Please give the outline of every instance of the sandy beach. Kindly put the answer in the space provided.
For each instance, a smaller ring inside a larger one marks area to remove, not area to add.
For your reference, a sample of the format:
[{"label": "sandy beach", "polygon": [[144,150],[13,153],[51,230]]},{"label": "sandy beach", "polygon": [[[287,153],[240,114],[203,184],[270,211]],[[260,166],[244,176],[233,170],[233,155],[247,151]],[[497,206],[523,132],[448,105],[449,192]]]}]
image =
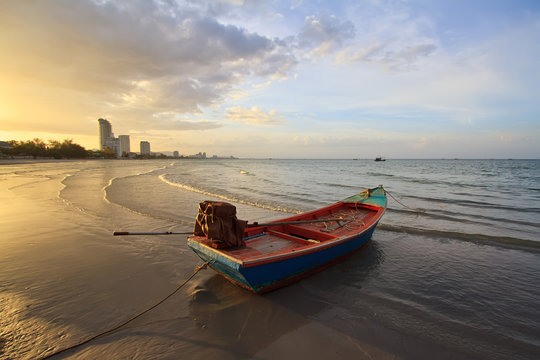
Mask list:
[{"label": "sandy beach", "polygon": [[[209,197],[177,188],[160,199],[165,184],[156,177],[141,180],[146,185],[138,190],[143,198],[152,198],[153,206],[168,201],[178,209],[178,221],[171,221],[164,210],[154,218],[104,199],[104,189],[124,184],[112,179],[141,179],[149,164],[113,166],[103,162],[65,162],[10,165],[0,169],[0,226],[2,233],[0,244],[0,359],[38,359],[82,341],[119,324],[161,300],[192,274],[199,261],[185,245],[185,236],[155,237],[112,237],[114,230],[191,231],[189,216],[195,213],[197,202]],[[397,324],[408,314],[395,315],[396,325],[379,317],[377,308],[369,304],[369,292],[361,298],[347,296],[346,283],[336,282],[337,278],[346,280],[348,271],[354,269],[355,283],[367,283],[380,266],[379,249],[386,241],[380,236],[367,250],[356,255],[339,266],[289,287],[261,296],[252,294],[231,284],[210,270],[202,270],[179,292],[155,309],[117,331],[54,357],[58,359],[277,359],[309,358],[318,359],[466,359],[484,358],[464,348],[455,348],[461,336],[457,331],[453,340],[417,336],[401,330]],[[239,204],[239,214],[254,220],[275,217],[276,213]],[[314,293],[328,294],[314,298]]]},{"label": "sandy beach", "polygon": [[[54,170],[50,168],[37,174],[32,172],[2,179],[0,220],[3,234],[0,244],[0,273],[4,283],[0,289],[2,321],[0,343],[0,357],[4,359],[36,359],[77,343],[114,326],[152,305],[169,293],[192,273],[199,262],[195,256],[186,256],[185,236],[160,238],[143,252],[137,252],[125,244],[131,241],[149,241],[135,238],[113,238],[114,229],[130,227],[189,231],[188,227],[170,228],[171,224],[146,218],[105,202],[102,192],[109,179],[101,178],[94,183],[85,183],[86,195],[96,197],[97,206],[102,207],[101,219],[88,215],[88,211],[60,199],[57,193],[63,189],[61,182],[71,169]],[[328,324],[310,320],[310,316],[325,309],[328,305],[311,301],[292,289],[275,292],[264,297],[253,295],[228,283],[207,269],[201,272],[175,296],[157,308],[119,331],[56,357],[79,359],[104,358],[127,359],[218,358],[225,359],[254,358],[261,359],[288,358],[308,354],[315,358],[393,358],[396,339],[401,344],[405,336],[387,330],[366,319],[358,323],[354,329],[341,329],[338,323],[330,318]],[[408,340],[407,346],[396,351],[418,351]]]}]

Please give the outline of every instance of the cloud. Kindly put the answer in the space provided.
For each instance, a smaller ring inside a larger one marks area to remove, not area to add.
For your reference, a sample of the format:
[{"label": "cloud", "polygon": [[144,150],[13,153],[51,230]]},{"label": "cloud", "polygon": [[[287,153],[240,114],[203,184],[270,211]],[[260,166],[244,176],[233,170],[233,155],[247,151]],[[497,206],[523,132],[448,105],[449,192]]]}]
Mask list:
[{"label": "cloud", "polygon": [[368,63],[380,65],[386,68],[395,70],[408,69],[421,60],[428,57],[436,51],[438,47],[432,43],[427,43],[411,45],[407,45],[403,47],[392,46],[391,42],[382,43],[383,42],[379,42],[357,49],[353,46],[343,50],[336,57],[338,63]]},{"label": "cloud", "polygon": [[419,11],[423,6],[419,4],[410,4],[406,2],[395,2],[378,1],[367,4],[354,3],[347,11],[355,26],[357,35],[347,43],[345,47],[336,55],[337,64],[370,64],[379,66],[386,70],[410,70],[441,48],[437,25],[424,11]]},{"label": "cloud", "polygon": [[365,62],[371,62],[377,56],[382,53],[384,46],[382,43],[379,42],[366,46],[357,50],[351,47],[343,50],[337,56],[338,62],[342,63]]},{"label": "cloud", "polygon": [[[477,136],[485,128],[516,134],[504,139],[518,139],[538,128],[538,100],[539,16],[533,8],[525,14],[523,5],[507,5],[515,11],[494,17],[478,6],[404,1],[350,1],[340,2],[209,0],[79,0],[18,1],[0,0],[0,47],[5,55],[0,58],[0,127],[8,132],[13,130],[79,134],[89,137],[97,133],[96,119],[103,116],[112,122],[116,133],[122,134],[134,129],[151,135],[154,130],[173,146],[226,141],[228,146],[240,147],[237,133],[242,133],[242,139],[273,138],[264,149],[258,140],[245,154],[268,151],[273,153],[326,156],[352,153],[348,144],[359,143],[366,144],[373,139],[360,136],[347,138],[361,127],[369,127],[387,134],[388,129],[408,135],[394,145],[394,154],[405,154],[399,147],[408,146],[410,156],[422,156],[420,149],[411,144],[426,144],[422,151],[435,148],[440,142],[433,134],[462,131]],[[245,125],[285,125],[279,127]]]},{"label": "cloud", "polygon": [[309,49],[311,54],[320,56],[329,54],[337,49],[341,48],[346,41],[354,38],[356,31],[354,25],[349,20],[341,21],[336,16],[324,14],[318,17],[314,16],[307,16],[303,26],[297,37],[297,46],[302,49]]},{"label": "cloud", "polygon": [[236,87],[252,75],[267,77],[284,78],[296,63],[293,55],[282,42],[246,30],[238,26],[221,24],[216,19],[196,11],[187,4],[141,0],[127,2],[54,0],[45,2],[5,1],[0,3],[0,45],[7,56],[0,57],[0,72],[14,82],[24,80],[31,86],[73,90],[91,97],[104,108],[103,112],[120,114],[127,109],[132,113],[138,108],[143,116],[156,112],[197,113],[203,108],[224,102],[228,94],[237,92]]},{"label": "cloud", "polygon": [[[185,120],[171,119],[167,117],[154,116],[153,122],[151,127],[137,126],[136,131],[135,129],[129,130],[129,133],[136,134],[140,132],[165,131],[177,131],[200,130],[207,130],[221,128],[223,125],[217,122],[209,120]],[[123,124],[120,121],[119,124]],[[142,131],[140,129],[146,129]]]},{"label": "cloud", "polygon": [[164,119],[164,121],[157,119],[152,122],[152,129],[169,130],[177,131],[198,130],[204,130],[215,129],[223,126],[219,123],[214,121],[204,120],[176,120]]},{"label": "cloud", "polygon": [[226,119],[230,121],[254,125],[279,125],[284,123],[283,116],[275,110],[270,110],[267,114],[263,111],[256,107],[252,107],[251,109],[247,109],[240,107],[231,107],[226,110]]},{"label": "cloud", "polygon": [[405,62],[410,63],[415,61],[421,57],[426,57],[433,53],[437,48],[437,46],[433,44],[422,44],[418,45],[407,47],[401,50],[395,54],[394,58],[397,63],[401,60]]}]

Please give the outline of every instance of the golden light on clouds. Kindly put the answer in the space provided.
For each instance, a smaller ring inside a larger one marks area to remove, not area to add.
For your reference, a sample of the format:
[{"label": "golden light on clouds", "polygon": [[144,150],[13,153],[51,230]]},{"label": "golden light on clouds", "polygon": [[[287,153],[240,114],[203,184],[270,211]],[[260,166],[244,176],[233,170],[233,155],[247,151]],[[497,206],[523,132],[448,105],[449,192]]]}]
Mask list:
[{"label": "golden light on clouds", "polygon": [[[460,23],[442,22],[419,1],[388,5],[383,12],[375,2],[358,7],[349,2],[300,2],[292,7],[276,2],[226,1],[215,7],[204,1],[180,1],[0,0],[0,140],[71,139],[89,149],[98,147],[97,118],[107,118],[112,124],[115,135],[130,135],[132,144],[148,139],[156,152],[183,148],[187,154],[208,151],[209,144],[215,144],[213,151],[239,156],[310,157],[344,157],[373,156],[370,149],[359,147],[366,129],[376,133],[386,140],[382,152],[388,157],[473,157],[489,153],[491,157],[537,157],[539,152],[537,63],[539,46],[538,10],[523,3],[512,5],[497,19],[486,17],[483,11],[468,13],[473,25],[480,21],[486,29],[480,34]],[[531,139],[506,143],[507,149],[485,134],[496,130],[513,139]],[[297,144],[313,144],[329,135],[341,142],[326,142],[301,152]],[[241,133],[244,144],[249,139],[263,139],[255,147],[244,151],[237,138]],[[445,139],[449,145],[443,148],[435,140],[418,147],[418,139],[425,135],[427,139]],[[471,147],[466,148],[449,140],[473,136]],[[337,147],[361,130],[355,141],[338,151]],[[471,4],[444,5],[470,11]],[[274,147],[266,144],[280,142],[280,155]]]},{"label": "golden light on clouds", "polygon": [[279,125],[284,123],[284,117],[275,110],[271,110],[267,113],[266,113],[257,107],[252,107],[251,109],[247,109],[237,106],[239,107],[231,107],[226,109],[226,119],[230,121],[254,125]]}]

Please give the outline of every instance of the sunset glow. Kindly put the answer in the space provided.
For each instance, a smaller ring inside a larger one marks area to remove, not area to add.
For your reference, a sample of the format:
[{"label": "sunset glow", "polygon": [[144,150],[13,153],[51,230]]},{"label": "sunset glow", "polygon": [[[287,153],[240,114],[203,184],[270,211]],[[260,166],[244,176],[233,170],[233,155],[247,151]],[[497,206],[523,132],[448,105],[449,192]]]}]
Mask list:
[{"label": "sunset glow", "polygon": [[495,2],[491,1],[354,1],[320,2],[303,1],[251,2],[222,1],[172,2],[134,1],[119,3],[112,1],[27,1],[9,0],[0,2],[0,70],[0,140],[57,139],[70,138],[89,149],[98,148],[97,118],[109,119],[116,134],[130,135],[133,144],[147,139],[156,151],[178,151],[184,155],[198,152],[245,157],[370,158],[379,153],[389,157],[440,157],[537,158],[540,153],[539,57],[540,53],[540,2],[534,1]]}]

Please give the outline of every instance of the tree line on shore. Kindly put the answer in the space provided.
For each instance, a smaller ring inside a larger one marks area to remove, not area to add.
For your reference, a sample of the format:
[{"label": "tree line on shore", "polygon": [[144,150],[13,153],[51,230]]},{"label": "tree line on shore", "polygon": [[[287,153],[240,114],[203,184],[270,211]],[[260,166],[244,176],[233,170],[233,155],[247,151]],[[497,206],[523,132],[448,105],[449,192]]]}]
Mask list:
[{"label": "tree line on shore", "polygon": [[46,157],[58,159],[63,158],[86,158],[95,156],[93,151],[89,151],[80,145],[73,142],[73,139],[66,139],[62,142],[55,140],[49,140],[47,143],[38,138],[32,140],[22,141],[12,140],[7,142],[10,146],[1,147],[0,150],[3,155],[11,157],[18,156],[32,156],[34,159],[40,157]]},{"label": "tree line on shore", "polygon": [[[56,140],[49,140],[47,143],[37,137],[32,140],[22,141],[13,140],[5,142],[10,146],[0,146],[0,157],[9,157],[30,156],[34,158],[49,158],[60,159],[65,158],[69,159],[102,158],[110,159],[118,157],[116,153],[113,149],[107,148],[100,150],[87,150],[81,145],[74,143],[72,139],[66,139],[61,142]],[[136,154],[133,158],[142,159],[157,159],[168,158],[168,156],[161,154],[148,154],[142,155]],[[130,154],[123,153],[121,158],[129,158]]]}]

